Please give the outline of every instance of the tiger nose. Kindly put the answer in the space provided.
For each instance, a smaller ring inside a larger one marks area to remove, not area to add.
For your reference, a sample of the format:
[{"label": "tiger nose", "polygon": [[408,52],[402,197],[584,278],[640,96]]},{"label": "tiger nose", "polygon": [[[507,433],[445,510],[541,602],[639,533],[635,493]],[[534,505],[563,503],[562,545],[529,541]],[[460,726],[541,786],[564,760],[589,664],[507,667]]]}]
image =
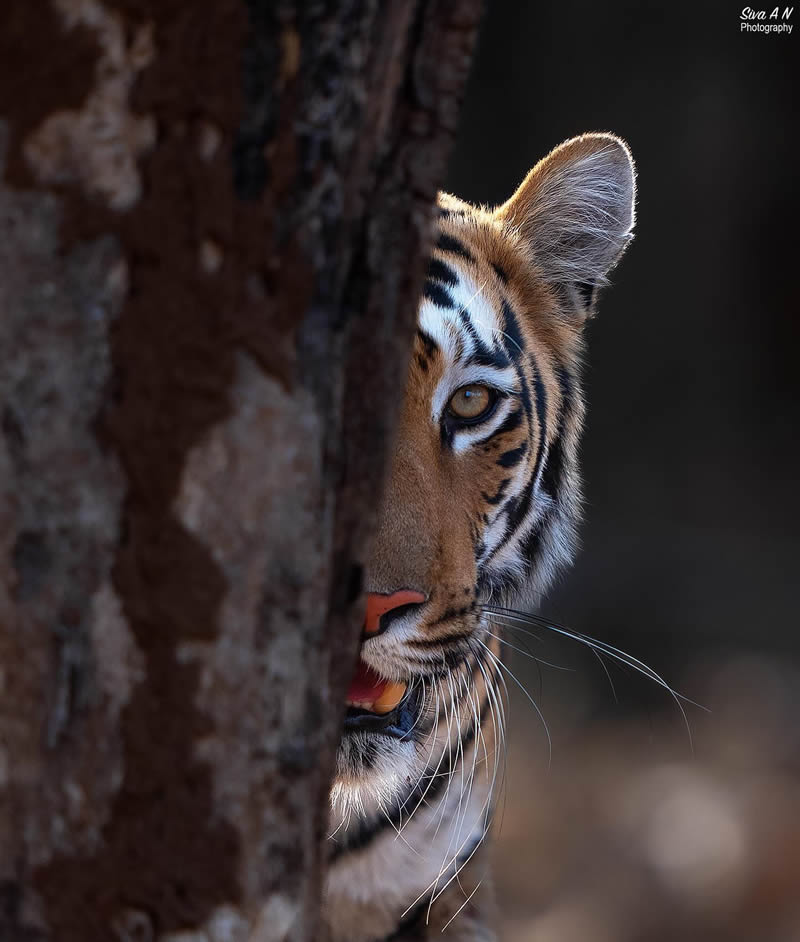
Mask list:
[{"label": "tiger nose", "polygon": [[426,596],[421,593],[411,590],[401,590],[388,594],[369,593],[367,599],[364,632],[366,637],[375,636],[385,631],[393,620],[408,612],[426,601]]}]

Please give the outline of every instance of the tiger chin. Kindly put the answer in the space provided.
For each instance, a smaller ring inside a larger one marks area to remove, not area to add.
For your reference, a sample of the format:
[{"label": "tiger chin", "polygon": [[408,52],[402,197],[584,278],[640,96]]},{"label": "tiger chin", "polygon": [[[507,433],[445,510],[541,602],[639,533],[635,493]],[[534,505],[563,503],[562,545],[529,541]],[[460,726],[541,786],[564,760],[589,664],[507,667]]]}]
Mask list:
[{"label": "tiger chin", "polygon": [[584,412],[580,375],[584,324],[595,311],[598,293],[633,237],[636,174],[628,147],[617,136],[595,133],[568,140],[535,165],[511,198],[496,209],[479,208],[442,193],[393,456],[385,485],[382,513],[367,565],[367,606],[358,668],[347,695],[347,712],[330,799],[330,865],[325,888],[324,915],[332,942],[439,939],[443,928],[453,942],[488,942],[495,939],[485,847],[501,772],[504,712],[500,642],[505,606],[534,606],[573,555],[581,501],[578,448]]}]

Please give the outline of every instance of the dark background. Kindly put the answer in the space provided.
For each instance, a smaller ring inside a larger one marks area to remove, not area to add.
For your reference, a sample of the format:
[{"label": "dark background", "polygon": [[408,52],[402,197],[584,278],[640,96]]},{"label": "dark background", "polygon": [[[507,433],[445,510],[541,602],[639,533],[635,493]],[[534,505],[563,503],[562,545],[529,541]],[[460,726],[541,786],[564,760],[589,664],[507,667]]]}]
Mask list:
[{"label": "dark background", "polygon": [[[582,549],[575,566],[541,608],[550,618],[629,650],[672,679],[685,677],[689,668],[737,650],[797,656],[800,651],[797,609],[798,553],[798,328],[796,102],[791,64],[797,60],[799,12],[791,36],[740,33],[737,2],[694,5],[490,0],[447,183],[448,189],[473,202],[499,203],[508,197],[532,164],[565,138],[589,130],[612,130],[628,141],[638,167],[637,235],[600,302],[599,316],[590,324],[586,383],[589,408],[583,455],[587,498]],[[647,695],[638,686],[628,698]]]}]

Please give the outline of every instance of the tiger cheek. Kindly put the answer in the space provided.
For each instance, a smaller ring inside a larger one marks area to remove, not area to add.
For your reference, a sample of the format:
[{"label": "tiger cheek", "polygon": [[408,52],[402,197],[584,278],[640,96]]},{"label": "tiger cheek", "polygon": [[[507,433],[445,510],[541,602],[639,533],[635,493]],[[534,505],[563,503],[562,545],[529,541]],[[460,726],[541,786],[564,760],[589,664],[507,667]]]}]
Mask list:
[{"label": "tiger cheek", "polygon": [[489,518],[487,513],[483,495],[487,487],[492,464],[479,449],[468,452],[460,457],[460,472],[456,491],[461,497],[460,503],[464,520],[464,529],[459,556],[461,560],[460,581],[464,582],[469,581],[475,586],[478,576],[478,559],[480,555]]}]

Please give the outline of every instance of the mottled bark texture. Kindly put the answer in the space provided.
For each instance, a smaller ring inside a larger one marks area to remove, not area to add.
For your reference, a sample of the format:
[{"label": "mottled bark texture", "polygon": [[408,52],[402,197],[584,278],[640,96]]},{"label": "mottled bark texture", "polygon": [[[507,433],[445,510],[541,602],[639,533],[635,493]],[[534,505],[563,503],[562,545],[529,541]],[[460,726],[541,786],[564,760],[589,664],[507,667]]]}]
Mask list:
[{"label": "mottled bark texture", "polygon": [[215,0],[5,0],[0,11],[0,907],[0,939],[72,942],[316,940],[328,784],[359,627],[361,574],[407,356],[432,207],[455,124],[478,17],[479,0],[351,0],[293,3]]}]

